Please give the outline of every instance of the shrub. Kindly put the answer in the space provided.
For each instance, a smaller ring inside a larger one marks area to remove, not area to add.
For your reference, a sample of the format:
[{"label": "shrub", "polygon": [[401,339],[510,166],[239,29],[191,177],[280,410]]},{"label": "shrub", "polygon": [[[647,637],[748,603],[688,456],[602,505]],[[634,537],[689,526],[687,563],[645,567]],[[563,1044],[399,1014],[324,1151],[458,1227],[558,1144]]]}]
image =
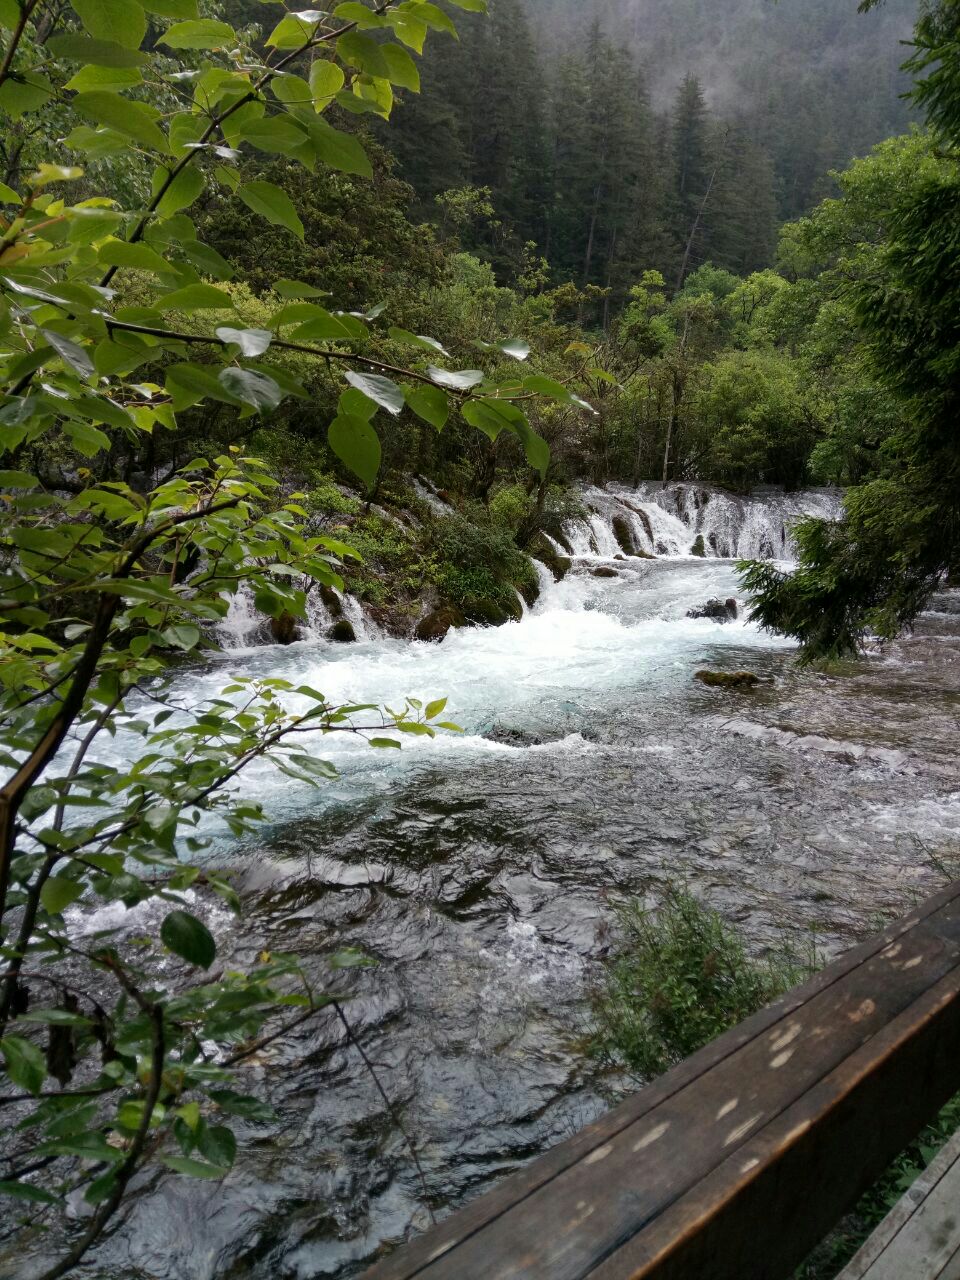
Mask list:
[{"label": "shrub", "polygon": [[807,976],[810,970],[786,953],[762,961],[748,957],[742,938],[722,917],[682,889],[669,889],[655,912],[633,901],[619,911],[619,944],[594,1003],[595,1029],[590,1043],[594,1053],[644,1079],[654,1077],[735,1025]]}]

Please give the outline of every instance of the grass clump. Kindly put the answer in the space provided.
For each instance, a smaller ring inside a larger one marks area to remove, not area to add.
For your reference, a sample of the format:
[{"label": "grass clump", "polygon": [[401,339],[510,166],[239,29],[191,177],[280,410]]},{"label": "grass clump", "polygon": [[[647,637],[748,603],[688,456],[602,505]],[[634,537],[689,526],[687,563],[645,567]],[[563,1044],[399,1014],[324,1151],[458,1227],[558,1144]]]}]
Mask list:
[{"label": "grass clump", "polygon": [[619,910],[619,942],[594,1003],[595,1026],[590,1046],[596,1055],[638,1077],[650,1079],[697,1050],[808,976],[811,969],[786,954],[759,960],[749,957],[738,931],[684,889],[668,889],[656,911],[631,901]]}]

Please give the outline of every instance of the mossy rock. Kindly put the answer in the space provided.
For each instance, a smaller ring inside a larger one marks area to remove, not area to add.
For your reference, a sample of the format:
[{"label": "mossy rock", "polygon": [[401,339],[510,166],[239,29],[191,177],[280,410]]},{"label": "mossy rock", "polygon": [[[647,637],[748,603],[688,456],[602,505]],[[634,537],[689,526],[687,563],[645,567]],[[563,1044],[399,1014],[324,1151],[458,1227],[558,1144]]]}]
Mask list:
[{"label": "mossy rock", "polygon": [[599,566],[591,569],[590,572],[596,578],[608,579],[620,577],[618,571],[614,568],[610,566]]},{"label": "mossy rock", "polygon": [[629,555],[634,555],[636,551],[636,546],[632,528],[626,518],[616,514],[612,520],[612,529],[617,542],[623,551]]},{"label": "mossy rock", "polygon": [[327,632],[327,637],[332,641],[338,643],[353,643],[357,641],[355,629],[352,623],[347,618],[339,618]]},{"label": "mossy rock", "polygon": [[443,605],[424,616],[415,627],[414,638],[421,641],[439,643],[445,638],[451,628],[459,628],[467,625],[467,619],[461,610],[451,605]]},{"label": "mossy rock", "polygon": [[699,534],[695,540],[691,548],[691,554],[702,558],[706,556],[706,549],[703,535]]},{"label": "mossy rock", "polygon": [[548,568],[557,582],[561,581],[572,568],[572,560],[568,557],[559,555],[553,546],[542,534],[538,534],[531,542],[528,549],[533,557]]},{"label": "mossy rock", "polygon": [[522,617],[522,609],[518,601],[515,602],[517,613],[513,614],[501,603],[490,598],[469,596],[463,600],[463,611],[466,618],[469,622],[479,625],[492,626],[502,626],[513,617]]},{"label": "mossy rock", "polygon": [[275,642],[279,644],[288,645],[300,639],[300,627],[296,617],[285,611],[277,616],[270,619],[270,632]]},{"label": "mossy rock", "polygon": [[539,581],[532,579],[514,584],[528,606],[531,607],[536,603],[540,596],[541,592]]},{"label": "mossy rock", "polygon": [[702,670],[695,673],[694,679],[710,687],[741,689],[752,689],[761,682],[760,677],[750,672],[721,672]]},{"label": "mossy rock", "polygon": [[341,600],[334,589],[328,585],[322,584],[319,589],[320,598],[325,607],[332,618],[337,619],[343,617],[343,609]]}]

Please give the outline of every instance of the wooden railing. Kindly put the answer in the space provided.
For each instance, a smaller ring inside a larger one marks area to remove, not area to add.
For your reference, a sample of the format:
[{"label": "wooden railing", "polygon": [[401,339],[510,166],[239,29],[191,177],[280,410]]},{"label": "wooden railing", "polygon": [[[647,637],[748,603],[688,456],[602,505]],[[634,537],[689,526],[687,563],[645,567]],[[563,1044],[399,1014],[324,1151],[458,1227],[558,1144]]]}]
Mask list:
[{"label": "wooden railing", "polygon": [[955,883],[872,940],[850,951],[811,979],[684,1061],[623,1104],[367,1272],[368,1280],[678,1280],[784,1280],[953,1093],[960,1089],[960,883]]}]

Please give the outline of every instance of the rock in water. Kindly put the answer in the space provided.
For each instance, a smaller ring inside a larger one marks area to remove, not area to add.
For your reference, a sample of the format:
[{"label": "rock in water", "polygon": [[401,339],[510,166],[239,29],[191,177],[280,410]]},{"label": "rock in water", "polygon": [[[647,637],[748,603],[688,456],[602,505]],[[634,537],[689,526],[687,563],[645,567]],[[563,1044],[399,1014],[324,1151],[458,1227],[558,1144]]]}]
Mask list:
[{"label": "rock in water", "polygon": [[695,673],[694,679],[710,687],[745,689],[750,689],[760,683],[760,677],[750,672],[719,672],[702,670]]},{"label": "rock in water", "polygon": [[422,618],[415,629],[414,638],[421,641],[434,642],[439,642],[443,640],[451,628],[458,628],[466,625],[466,619],[462,611],[452,606],[441,606]]},{"label": "rock in water", "polygon": [[722,601],[716,598],[710,598],[704,604],[689,610],[686,616],[693,618],[710,618],[720,622],[735,620],[738,616],[738,605],[736,599],[732,598]]},{"label": "rock in water", "polygon": [[590,573],[597,578],[619,578],[619,573],[615,568],[608,566],[591,567]]},{"label": "rock in water", "polygon": [[296,618],[288,612],[284,611],[279,615],[270,619],[270,628],[272,636],[276,643],[287,645],[300,639],[300,630]]},{"label": "rock in water", "polygon": [[347,618],[341,618],[333,624],[328,633],[328,637],[331,641],[339,643],[351,643],[356,642],[357,638],[353,624]]}]

